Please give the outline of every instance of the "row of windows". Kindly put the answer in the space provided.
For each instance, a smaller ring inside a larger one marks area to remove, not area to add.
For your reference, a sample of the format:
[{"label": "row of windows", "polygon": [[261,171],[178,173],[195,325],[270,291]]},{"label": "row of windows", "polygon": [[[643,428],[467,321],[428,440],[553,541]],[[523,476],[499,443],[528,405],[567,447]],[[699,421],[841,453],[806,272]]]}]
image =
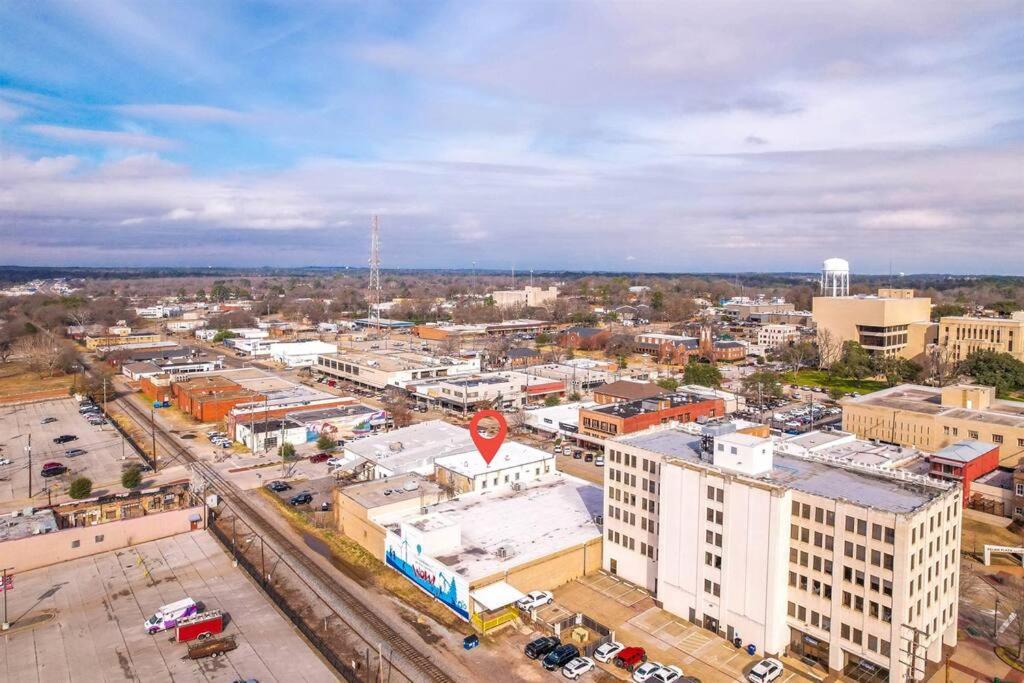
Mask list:
[{"label": "row of windows", "polygon": [[[892,611],[890,607],[884,605],[874,601],[868,601],[868,615],[887,623],[891,623],[892,617]],[[842,605],[857,612],[864,612],[865,599],[861,596],[853,594],[843,590],[842,597]]]},{"label": "row of windows", "polygon": [[[873,575],[866,575],[872,592],[879,592],[887,596],[892,596],[893,583],[889,580]],[[861,587],[865,586],[865,580],[866,576],[864,572],[848,567],[843,567],[843,580]]]},{"label": "row of windows", "polygon": [[[871,523],[871,536],[873,540],[883,541],[888,544],[894,544],[895,540],[895,529],[891,527],[885,527],[876,523]],[[847,532],[855,533],[862,536],[866,536],[868,531],[868,524],[866,520],[857,518],[847,515],[845,518],[845,528]]]},{"label": "row of windows", "polygon": [[583,422],[583,426],[594,430],[610,434],[617,434],[618,426],[614,423],[610,423],[590,418],[584,417],[582,421]]},{"label": "row of windows", "polygon": [[[945,436],[959,436],[959,428],[946,425],[943,428]],[[996,433],[991,433],[987,439],[993,443],[998,444],[1004,443],[1004,435]],[[977,430],[968,430],[968,438],[973,439],[979,439],[980,435]],[[1017,447],[1024,447],[1024,438],[1017,438]]]},{"label": "row of windows", "polygon": [[[636,543],[634,538],[625,535],[611,529],[606,530],[607,540],[629,550],[635,550]],[[655,545],[640,542],[640,553],[653,560],[657,561],[657,550]]]},{"label": "row of windows", "polygon": [[790,560],[791,564],[812,568],[813,570],[822,572],[829,575],[833,574],[833,564],[832,560],[815,555],[810,555],[806,552],[791,548],[790,551]]},{"label": "row of windows", "polygon": [[804,519],[812,519],[812,509],[814,522],[823,523],[829,526],[834,526],[835,522],[835,516],[833,511],[818,507],[813,507],[805,503],[800,503],[794,500],[792,503],[792,515],[795,517],[800,517]]},{"label": "row of windows", "polygon": [[792,571],[789,574],[789,586],[809,592],[817,596],[827,599],[831,599],[832,593],[832,585]]},{"label": "row of windows", "polygon": [[[883,553],[878,550],[872,549],[870,552],[870,562],[872,565],[882,567],[888,570],[893,570],[894,559],[893,555],[888,553]],[[867,561],[867,547],[847,541],[844,544],[844,555],[850,558],[854,558],[859,561]]]},{"label": "row of windows", "polygon": [[806,527],[801,527],[795,524],[791,526],[791,539],[799,541],[803,543],[812,543],[813,538],[813,545],[817,547],[832,550],[834,541],[833,536],[817,531],[812,532]]},{"label": "row of windows", "polygon": [[[876,636],[868,634],[867,645],[869,650],[876,652],[886,657],[890,656],[891,645],[889,641],[883,640],[879,640]],[[862,631],[847,624],[843,623],[840,630],[841,638],[857,645],[863,645],[863,635]]]},{"label": "row of windows", "polygon": [[787,611],[788,615],[806,623],[810,623],[813,626],[828,631],[831,627],[831,621],[828,616],[822,615],[813,610],[809,610],[810,620],[807,619],[808,611],[804,606],[789,602]]}]

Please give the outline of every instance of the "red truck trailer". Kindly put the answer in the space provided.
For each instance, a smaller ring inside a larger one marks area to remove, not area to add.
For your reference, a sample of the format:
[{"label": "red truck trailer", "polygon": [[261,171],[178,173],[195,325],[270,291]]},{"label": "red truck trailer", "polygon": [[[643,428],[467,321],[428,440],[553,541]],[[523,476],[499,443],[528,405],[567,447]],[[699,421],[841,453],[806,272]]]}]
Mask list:
[{"label": "red truck trailer", "polygon": [[194,615],[177,623],[175,635],[176,642],[184,642],[199,639],[204,639],[223,631],[224,621],[224,613],[219,610],[212,610]]}]

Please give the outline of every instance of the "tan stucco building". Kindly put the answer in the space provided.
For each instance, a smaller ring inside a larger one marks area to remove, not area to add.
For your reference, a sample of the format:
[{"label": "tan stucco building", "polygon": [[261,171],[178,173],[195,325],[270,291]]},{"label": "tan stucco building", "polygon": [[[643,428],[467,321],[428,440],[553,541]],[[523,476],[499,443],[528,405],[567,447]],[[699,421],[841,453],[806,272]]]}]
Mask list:
[{"label": "tan stucco building", "polygon": [[840,297],[814,297],[812,307],[813,319],[820,334],[826,330],[839,344],[855,340],[872,355],[895,356],[912,359],[921,356],[929,344],[937,342],[937,324],[930,322],[931,298],[913,296],[913,290],[895,289],[880,289],[878,295],[863,295]]},{"label": "tan stucco building", "polygon": [[996,399],[994,388],[974,385],[956,385],[942,388],[906,384],[843,401],[843,429],[865,439],[874,439],[903,446],[912,446],[932,453],[964,439],[975,439],[1000,446],[1000,464],[1014,468],[1024,454],[1024,403]]},{"label": "tan stucco building", "polygon": [[964,316],[942,317],[939,323],[939,343],[949,351],[950,362],[961,362],[973,351],[986,350],[1009,354],[1019,360],[1024,361],[1024,312],[1015,312],[1012,318],[983,318]]}]

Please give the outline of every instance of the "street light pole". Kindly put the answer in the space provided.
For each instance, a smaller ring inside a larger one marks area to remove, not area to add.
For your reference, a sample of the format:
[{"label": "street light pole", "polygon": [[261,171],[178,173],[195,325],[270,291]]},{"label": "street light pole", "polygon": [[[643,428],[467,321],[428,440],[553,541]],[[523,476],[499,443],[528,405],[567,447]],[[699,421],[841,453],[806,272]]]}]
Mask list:
[{"label": "street light pole", "polygon": [[9,589],[7,581],[8,577],[8,571],[12,571],[13,567],[8,567],[1,570],[2,574],[2,578],[0,578],[0,588],[2,588],[3,596],[3,620],[1,625],[0,623],[0,630],[7,631],[10,627],[7,615],[7,594]]},{"label": "street light pole", "polygon": [[27,444],[25,448],[28,458],[28,495],[31,500],[32,494],[32,458],[31,433],[29,433],[27,439]]}]

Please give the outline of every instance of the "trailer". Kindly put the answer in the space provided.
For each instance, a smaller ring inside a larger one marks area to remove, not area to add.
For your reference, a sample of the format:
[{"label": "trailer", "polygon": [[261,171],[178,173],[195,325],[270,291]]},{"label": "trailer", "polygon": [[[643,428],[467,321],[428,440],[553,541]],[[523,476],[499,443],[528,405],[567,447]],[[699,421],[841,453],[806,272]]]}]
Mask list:
[{"label": "trailer", "polygon": [[215,657],[238,648],[233,635],[219,638],[210,638],[198,641],[188,644],[187,658],[194,660],[209,657]]},{"label": "trailer", "polygon": [[224,613],[220,610],[212,610],[191,616],[178,622],[175,631],[175,640],[180,643],[198,639],[202,640],[222,632],[224,625]]}]

